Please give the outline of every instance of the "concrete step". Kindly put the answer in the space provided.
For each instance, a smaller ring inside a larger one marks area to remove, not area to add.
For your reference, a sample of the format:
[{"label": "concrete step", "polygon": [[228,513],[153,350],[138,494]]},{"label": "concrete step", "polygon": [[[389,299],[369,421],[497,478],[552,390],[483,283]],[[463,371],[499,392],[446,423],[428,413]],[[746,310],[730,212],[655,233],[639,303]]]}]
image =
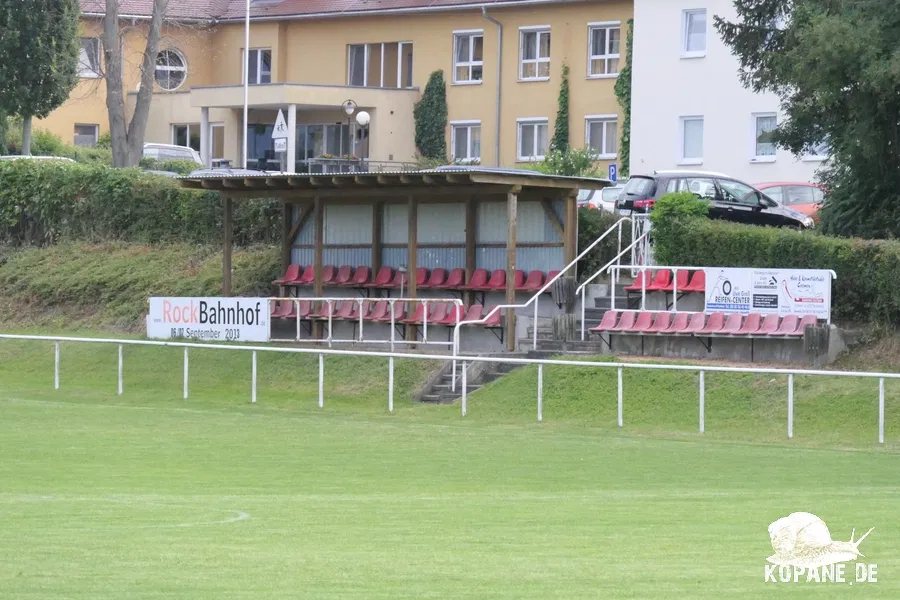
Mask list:
[{"label": "concrete step", "polygon": [[600,354],[607,350],[606,344],[602,342],[595,336],[589,340],[587,339],[583,342],[579,340],[575,341],[557,341],[541,343],[538,344],[538,351],[546,353],[561,352],[579,352],[591,354]]},{"label": "concrete step", "polygon": [[[599,309],[609,309],[611,304],[611,300],[609,296],[601,296],[594,299],[594,308]],[[615,299],[615,306],[620,309],[623,309],[628,306],[628,296],[624,294],[620,295],[617,295]]]}]

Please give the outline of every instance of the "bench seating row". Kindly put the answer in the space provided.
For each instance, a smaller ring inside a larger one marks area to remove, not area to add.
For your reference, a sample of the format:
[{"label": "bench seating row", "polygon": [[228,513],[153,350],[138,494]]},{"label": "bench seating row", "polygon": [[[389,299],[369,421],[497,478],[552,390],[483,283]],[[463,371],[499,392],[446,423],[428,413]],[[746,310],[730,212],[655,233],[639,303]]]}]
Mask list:
[{"label": "bench seating row", "polygon": [[[386,301],[370,302],[360,302],[356,300],[334,301],[335,302],[320,301],[320,306],[316,308],[313,301],[301,299],[296,301],[282,301],[274,304],[271,314],[272,319],[299,319],[303,321],[318,321],[341,320],[358,322],[360,318],[360,306],[362,306],[362,320],[370,322],[390,323],[392,319],[390,302]],[[460,305],[430,301],[427,305],[427,323],[453,327],[457,322],[481,320],[490,310],[486,310],[482,304],[473,304],[467,309]],[[393,320],[395,324],[412,325],[423,325],[426,321],[426,303],[418,302],[416,307],[410,314],[405,302],[393,302]],[[488,329],[501,327],[501,311],[498,310],[483,323],[477,325]]]},{"label": "bench seating row", "polygon": [[787,315],[782,317],[773,314],[765,315],[754,313],[745,316],[741,314],[705,313],[630,311],[611,311],[606,312],[598,326],[589,330],[601,334],[658,335],[679,335],[703,337],[744,337],[789,338],[803,337],[806,326],[815,326],[818,321],[815,315]]},{"label": "bench seating row", "polygon": [[677,286],[677,293],[705,293],[706,280],[705,271],[701,270],[696,271],[680,270],[676,272],[674,280],[671,270],[664,269],[654,272],[649,269],[645,271],[640,271],[632,283],[623,289],[629,294],[640,293],[644,290],[648,293],[660,292],[665,293],[674,293]]},{"label": "bench seating row", "polygon": [[[452,269],[436,268],[430,271],[425,268],[417,268],[416,273],[416,287],[421,290],[428,289],[462,291],[506,291],[506,271],[479,269],[474,270],[469,282],[465,283],[465,269],[457,268]],[[331,265],[322,267],[322,281],[325,286],[364,289],[397,289],[408,284],[408,274],[387,266],[380,268],[373,279],[370,267],[345,265],[338,268]],[[315,269],[313,265],[302,266],[297,264],[291,264],[287,269],[283,277],[274,281],[274,285],[289,287],[307,287],[314,285]],[[526,292],[537,292],[546,282],[557,275],[560,271],[550,271],[545,278],[544,272],[535,270],[526,273],[521,270],[515,270],[515,290]]]}]

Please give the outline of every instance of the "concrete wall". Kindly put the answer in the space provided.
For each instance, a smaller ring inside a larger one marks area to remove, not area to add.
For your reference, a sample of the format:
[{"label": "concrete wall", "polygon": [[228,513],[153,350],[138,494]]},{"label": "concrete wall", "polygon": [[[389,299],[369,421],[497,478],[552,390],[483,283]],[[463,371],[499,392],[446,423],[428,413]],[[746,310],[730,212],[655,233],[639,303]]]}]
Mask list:
[{"label": "concrete wall", "polygon": [[[635,19],[632,98],[631,173],[639,174],[680,167],[680,116],[704,116],[703,163],[685,167],[722,172],[750,183],[773,181],[810,181],[821,164],[821,160],[801,160],[784,151],[778,151],[772,162],[752,161],[755,136],[751,120],[754,113],[778,113],[778,120],[782,118],[777,97],[771,94],[755,94],[742,86],[737,75],[739,64],[713,28],[713,15],[735,20],[732,0],[635,0]],[[707,8],[707,51],[704,57],[682,57],[683,10]]]}]

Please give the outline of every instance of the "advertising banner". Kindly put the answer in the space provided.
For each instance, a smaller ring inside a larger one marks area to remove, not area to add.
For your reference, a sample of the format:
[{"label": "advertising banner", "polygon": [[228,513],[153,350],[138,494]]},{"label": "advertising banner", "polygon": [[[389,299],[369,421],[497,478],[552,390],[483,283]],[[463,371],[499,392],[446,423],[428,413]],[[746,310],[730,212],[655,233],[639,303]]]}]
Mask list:
[{"label": "advertising banner", "polygon": [[269,307],[267,298],[207,298],[185,297],[180,298],[152,297],[149,301],[149,313],[146,320],[147,336],[152,339],[167,339],[184,338],[194,341],[240,341],[269,342]]},{"label": "advertising banner", "polygon": [[706,268],[706,312],[732,312],[789,315],[814,315],[823,320],[830,320],[832,275],[825,270],[767,269],[724,268]]}]

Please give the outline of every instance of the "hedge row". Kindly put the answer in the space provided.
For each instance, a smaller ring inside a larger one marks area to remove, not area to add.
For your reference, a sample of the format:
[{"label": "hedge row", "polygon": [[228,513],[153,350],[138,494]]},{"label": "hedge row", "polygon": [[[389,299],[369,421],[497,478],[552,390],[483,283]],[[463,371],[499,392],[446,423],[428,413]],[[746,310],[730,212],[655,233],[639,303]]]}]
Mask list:
[{"label": "hedge row", "polygon": [[[45,245],[65,240],[103,241],[116,240],[152,243],[171,241],[206,244],[222,240],[223,218],[222,202],[217,193],[182,189],[177,180],[133,169],[115,169],[102,166],[31,160],[0,161],[0,245]],[[280,242],[282,213],[278,200],[256,200],[235,203],[234,222],[234,240],[237,245],[274,244]]]},{"label": "hedge row", "polygon": [[662,228],[654,233],[655,260],[659,264],[674,264],[736,267],[830,269],[837,273],[832,296],[833,316],[844,323],[867,323],[893,327],[900,324],[900,242],[837,238],[810,232],[742,225],[700,218],[685,220],[683,226]]},{"label": "hedge row", "polygon": [[[599,210],[580,208],[578,222],[578,248],[579,254],[620,220],[622,216]],[[617,232],[612,232],[578,263],[578,280],[582,281],[588,278],[614,258],[620,250]],[[631,241],[631,224],[626,221],[622,228],[622,234],[621,249],[627,248]],[[622,259],[622,264],[628,264],[630,260],[630,254],[626,254]]]}]

